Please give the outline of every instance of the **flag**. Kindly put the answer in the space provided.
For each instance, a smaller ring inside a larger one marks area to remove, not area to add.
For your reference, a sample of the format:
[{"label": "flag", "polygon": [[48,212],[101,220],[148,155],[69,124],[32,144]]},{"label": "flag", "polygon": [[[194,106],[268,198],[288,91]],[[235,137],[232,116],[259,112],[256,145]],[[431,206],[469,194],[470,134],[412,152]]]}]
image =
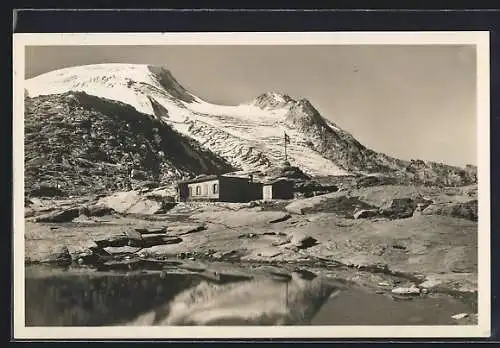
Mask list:
[{"label": "flag", "polygon": [[285,131],[284,135],[285,139],[285,144],[290,143],[290,138],[286,133]]}]

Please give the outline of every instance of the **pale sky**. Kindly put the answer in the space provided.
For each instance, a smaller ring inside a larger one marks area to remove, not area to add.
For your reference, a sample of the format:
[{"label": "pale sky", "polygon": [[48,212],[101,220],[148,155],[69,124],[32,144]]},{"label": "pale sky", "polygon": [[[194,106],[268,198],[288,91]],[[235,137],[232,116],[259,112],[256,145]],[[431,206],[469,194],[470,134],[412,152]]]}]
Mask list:
[{"label": "pale sky", "polygon": [[403,159],[424,159],[455,165],[476,164],[476,61],[475,46],[383,46],[379,45],[285,46],[92,46],[26,47],[26,78],[32,77],[48,71],[71,66],[101,63],[130,63],[162,65],[169,69],[181,85],[196,95],[210,102],[232,105],[247,101],[266,91],[274,91],[287,94],[295,98],[307,98],[324,116],[352,134],[364,145],[374,150]]}]

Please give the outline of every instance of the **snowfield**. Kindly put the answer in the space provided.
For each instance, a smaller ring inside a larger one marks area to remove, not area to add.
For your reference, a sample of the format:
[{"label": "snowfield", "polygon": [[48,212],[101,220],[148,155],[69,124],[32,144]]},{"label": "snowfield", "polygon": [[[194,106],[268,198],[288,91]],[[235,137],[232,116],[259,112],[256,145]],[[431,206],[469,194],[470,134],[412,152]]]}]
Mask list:
[{"label": "snowfield", "polygon": [[[130,105],[140,112],[156,116],[150,97],[168,111],[166,115],[161,115],[161,119],[177,131],[198,141],[204,147],[227,160],[234,166],[244,170],[263,170],[284,161],[284,131],[290,136],[291,143],[287,145],[288,159],[291,164],[299,166],[304,172],[313,175],[343,175],[348,173],[306,145],[308,140],[303,133],[285,123],[285,116],[293,102],[276,93],[265,94],[266,103],[270,102],[274,106],[262,105],[255,101],[235,106],[216,105],[205,101],[187,91],[183,91],[193,99],[189,102],[184,101],[174,95],[150,69],[148,65],[124,64],[97,64],[61,69],[40,75],[25,81],[25,87],[30,97],[74,91],[81,91],[95,96],[122,102]],[[337,129],[330,121],[332,129]]]}]

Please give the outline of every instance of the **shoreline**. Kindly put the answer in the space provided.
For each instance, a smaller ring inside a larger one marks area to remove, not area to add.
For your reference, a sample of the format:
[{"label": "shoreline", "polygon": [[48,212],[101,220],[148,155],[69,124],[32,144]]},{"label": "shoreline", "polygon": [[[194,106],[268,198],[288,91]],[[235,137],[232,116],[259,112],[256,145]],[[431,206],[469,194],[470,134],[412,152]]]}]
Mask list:
[{"label": "shoreline", "polygon": [[[367,288],[371,291],[382,291],[390,295],[389,283],[396,287],[410,287],[415,286],[421,291],[417,296],[437,294],[449,295],[457,299],[469,301],[477,307],[477,290],[467,291],[456,290],[446,286],[439,286],[428,288],[421,285],[426,283],[426,276],[394,271],[387,268],[349,266],[334,260],[328,260],[322,259],[302,261],[293,259],[280,261],[260,259],[237,261],[222,257],[216,260],[208,258],[180,258],[174,254],[170,255],[166,254],[158,258],[135,258],[131,255],[123,254],[118,257],[116,261],[116,267],[111,266],[100,270],[98,265],[80,265],[73,263],[66,265],[60,265],[48,262],[26,261],[25,267],[41,267],[55,270],[62,269],[87,273],[104,273],[117,274],[141,272],[150,272],[159,273],[163,272],[174,273],[176,269],[187,274],[201,275],[205,269],[219,271],[221,265],[223,275],[248,277],[241,274],[241,270],[249,271],[248,280],[252,279],[257,275],[263,276],[260,272],[255,273],[252,269],[263,267],[274,267],[288,273],[292,273],[296,270],[305,270],[342,284],[359,286]],[[150,262],[158,264],[152,267],[146,265]],[[140,266],[144,261],[146,266]]]},{"label": "shoreline", "polygon": [[[245,262],[204,262],[196,260],[191,260],[185,265],[181,260],[179,265],[162,270],[156,270],[137,268],[133,270],[125,271],[110,270],[106,271],[99,271],[86,267],[73,266],[69,269],[64,269],[54,272],[57,266],[45,265],[26,265],[31,270],[35,270],[34,274],[41,274],[36,268],[40,266],[48,272],[40,277],[60,278],[65,275],[69,276],[76,275],[81,283],[82,275],[102,277],[124,276],[130,279],[156,276],[167,281],[170,276],[183,276],[199,278],[201,282],[220,284],[223,290],[226,285],[230,287],[239,282],[243,288],[246,283],[251,284],[255,282],[274,280],[280,283],[293,282],[289,275],[297,271],[308,271],[321,278],[323,283],[333,287],[332,297],[323,299],[322,303],[318,305],[310,325],[328,325],[332,319],[333,323],[355,317],[362,321],[369,320],[373,321],[377,312],[371,311],[365,319],[359,312],[364,309],[356,309],[352,312],[344,312],[338,316],[337,306],[349,310],[347,306],[343,301],[353,302],[353,298],[366,302],[370,298],[378,303],[377,308],[387,306],[397,311],[397,315],[407,322],[414,320],[430,320],[433,305],[437,305],[439,309],[440,321],[444,321],[448,312],[448,325],[472,325],[477,324],[477,294],[451,293],[445,290],[435,290],[419,294],[397,295],[391,293],[391,284],[402,286],[407,285],[404,280],[391,276],[371,273],[367,271],[354,270],[340,266],[334,270],[320,267],[308,267],[302,263],[272,263],[263,261]],[[221,277],[215,280],[212,276],[212,271],[218,271]],[[465,317],[458,319],[452,319],[458,313],[467,313]],[[26,279],[33,279],[33,271],[31,273]]]}]

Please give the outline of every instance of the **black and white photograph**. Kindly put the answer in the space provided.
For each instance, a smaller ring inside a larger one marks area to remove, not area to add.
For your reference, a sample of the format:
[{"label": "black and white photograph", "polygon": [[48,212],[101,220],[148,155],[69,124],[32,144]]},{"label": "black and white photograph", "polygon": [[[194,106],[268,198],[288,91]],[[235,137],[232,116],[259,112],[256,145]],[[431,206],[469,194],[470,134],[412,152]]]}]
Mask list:
[{"label": "black and white photograph", "polygon": [[359,33],[14,34],[14,164],[15,170],[14,295],[15,329],[21,337],[47,338],[284,337],[448,337],[489,335],[489,57],[487,32]]}]

